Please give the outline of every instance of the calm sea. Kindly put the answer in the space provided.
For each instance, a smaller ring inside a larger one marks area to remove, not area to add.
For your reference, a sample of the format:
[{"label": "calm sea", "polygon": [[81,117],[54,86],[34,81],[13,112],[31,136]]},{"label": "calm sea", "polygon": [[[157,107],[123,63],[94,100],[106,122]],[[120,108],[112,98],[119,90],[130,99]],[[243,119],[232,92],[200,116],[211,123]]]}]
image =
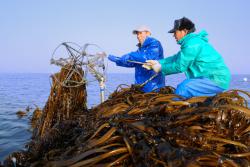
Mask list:
[{"label": "calm sea", "polygon": [[[25,111],[26,107],[28,106],[34,109],[36,105],[42,109],[46,102],[49,95],[51,83],[50,78],[50,74],[32,74],[28,73],[23,74],[17,73],[19,74],[0,74],[0,162],[9,154],[14,151],[24,149],[24,145],[30,140],[31,134],[29,123],[29,119],[33,113],[29,113],[28,116],[20,118],[17,117],[16,112],[20,110]],[[107,92],[106,96],[115,90],[119,84],[129,84],[133,83],[134,79],[133,74],[108,74],[108,80],[106,84],[107,88]],[[245,90],[250,92],[250,75],[233,75],[232,78],[230,89],[240,89]],[[92,82],[87,86],[88,94],[88,106],[90,107],[99,104],[100,100],[99,95],[99,88],[97,82]],[[185,78],[183,74],[179,74],[177,75],[173,75],[166,77],[166,85],[176,86],[180,82]],[[244,81],[244,77],[248,79],[248,81]]]}]

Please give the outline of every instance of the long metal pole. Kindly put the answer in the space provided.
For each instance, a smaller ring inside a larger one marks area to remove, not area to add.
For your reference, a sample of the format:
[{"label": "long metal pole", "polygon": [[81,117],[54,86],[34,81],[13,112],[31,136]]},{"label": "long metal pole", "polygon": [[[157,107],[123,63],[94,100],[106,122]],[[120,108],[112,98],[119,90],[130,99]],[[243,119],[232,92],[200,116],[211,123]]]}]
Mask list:
[{"label": "long metal pole", "polygon": [[105,82],[103,77],[102,76],[100,83],[99,82],[100,88],[100,96],[101,102],[102,104],[105,100]]}]

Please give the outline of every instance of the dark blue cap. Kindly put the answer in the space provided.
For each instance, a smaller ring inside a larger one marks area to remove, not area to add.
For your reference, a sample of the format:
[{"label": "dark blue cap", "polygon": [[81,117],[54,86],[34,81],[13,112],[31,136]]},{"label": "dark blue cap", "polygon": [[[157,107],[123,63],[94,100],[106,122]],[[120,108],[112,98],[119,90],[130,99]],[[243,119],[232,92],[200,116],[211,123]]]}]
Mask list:
[{"label": "dark blue cap", "polygon": [[169,33],[173,33],[177,30],[183,30],[185,29],[189,31],[189,32],[193,32],[197,29],[195,29],[195,25],[192,21],[185,17],[183,17],[183,18],[175,20],[174,24],[174,28],[167,32]]}]

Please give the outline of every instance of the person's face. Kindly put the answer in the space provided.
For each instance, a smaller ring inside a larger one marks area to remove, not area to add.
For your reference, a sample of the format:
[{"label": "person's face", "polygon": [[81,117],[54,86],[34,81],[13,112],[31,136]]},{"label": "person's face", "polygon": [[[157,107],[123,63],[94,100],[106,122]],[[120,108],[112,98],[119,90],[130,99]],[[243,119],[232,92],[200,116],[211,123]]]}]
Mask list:
[{"label": "person's face", "polygon": [[173,33],[175,34],[173,35],[177,42],[185,36],[188,32],[185,28],[184,30],[177,30]]},{"label": "person's face", "polygon": [[142,31],[144,32],[137,32],[136,36],[137,34],[137,38],[140,44],[143,44],[144,40],[145,42],[146,37],[150,35],[150,32],[146,31]]}]

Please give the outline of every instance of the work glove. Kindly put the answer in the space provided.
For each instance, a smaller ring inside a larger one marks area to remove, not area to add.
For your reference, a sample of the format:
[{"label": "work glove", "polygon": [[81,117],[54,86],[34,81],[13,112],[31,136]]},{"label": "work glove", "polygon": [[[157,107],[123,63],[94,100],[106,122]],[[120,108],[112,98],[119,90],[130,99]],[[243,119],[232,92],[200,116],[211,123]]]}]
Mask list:
[{"label": "work glove", "polygon": [[149,66],[157,73],[161,71],[161,64],[156,60],[147,60],[146,63],[147,66]]},{"label": "work glove", "polygon": [[145,64],[142,65],[142,67],[148,70],[151,70],[152,68],[152,66],[150,66],[145,63]]},{"label": "work glove", "polygon": [[116,61],[120,60],[120,57],[119,57],[112,55],[108,55],[108,59],[113,62],[118,62]]}]

